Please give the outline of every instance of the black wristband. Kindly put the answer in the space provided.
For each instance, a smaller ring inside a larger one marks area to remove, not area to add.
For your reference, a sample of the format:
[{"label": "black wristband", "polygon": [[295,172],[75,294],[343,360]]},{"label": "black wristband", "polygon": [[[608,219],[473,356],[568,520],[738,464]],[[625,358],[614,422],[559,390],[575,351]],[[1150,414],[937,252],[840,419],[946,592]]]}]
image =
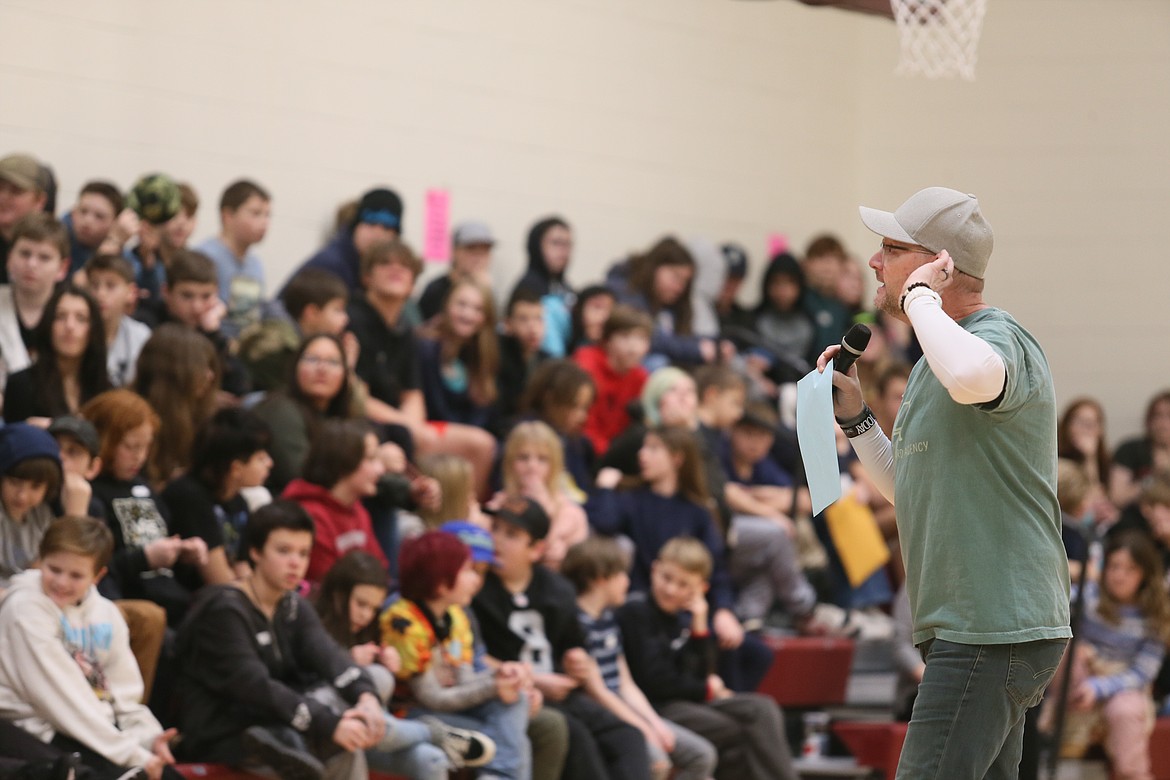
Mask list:
[{"label": "black wristband", "polygon": [[847,438],[854,438],[863,434],[876,425],[876,420],[869,406],[865,404],[861,413],[855,417],[845,421],[837,420]]},{"label": "black wristband", "polygon": [[900,299],[899,308],[905,313],[905,303],[907,295],[916,288],[923,287],[930,288],[929,284],[925,282],[917,282],[912,284],[905,290]]}]

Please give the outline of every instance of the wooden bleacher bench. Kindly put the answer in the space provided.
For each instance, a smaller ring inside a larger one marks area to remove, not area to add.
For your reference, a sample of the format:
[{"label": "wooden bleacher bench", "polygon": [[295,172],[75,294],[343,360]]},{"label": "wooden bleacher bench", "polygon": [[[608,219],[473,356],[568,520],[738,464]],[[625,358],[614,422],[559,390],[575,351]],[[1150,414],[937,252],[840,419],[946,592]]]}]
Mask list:
[{"label": "wooden bleacher bench", "polygon": [[[180,764],[175,767],[183,777],[189,780],[270,780],[266,777],[218,764],[191,763],[193,764]],[[369,776],[371,780],[410,780],[401,776],[371,771]]]},{"label": "wooden bleacher bench", "polygon": [[1150,739],[1151,770],[1155,780],[1170,780],[1170,717],[1161,717],[1156,720]]},{"label": "wooden bleacher bench", "polygon": [[907,724],[903,722],[881,721],[838,721],[832,724],[832,731],[846,746],[859,764],[881,772],[887,780],[893,780],[906,734]]},{"label": "wooden bleacher bench", "polygon": [[764,639],[773,651],[773,662],[758,689],[759,693],[770,695],[782,708],[806,708],[844,705],[854,651],[854,641],[850,639],[817,637],[786,637],[765,634]]},{"label": "wooden bleacher bench", "polygon": [[[839,721],[832,725],[832,730],[850,751],[859,764],[878,770],[889,780],[895,776],[898,761],[906,733],[907,723],[888,722]],[[1155,780],[1170,780],[1170,717],[1162,717],[1157,720],[1150,738],[1151,771]]]}]

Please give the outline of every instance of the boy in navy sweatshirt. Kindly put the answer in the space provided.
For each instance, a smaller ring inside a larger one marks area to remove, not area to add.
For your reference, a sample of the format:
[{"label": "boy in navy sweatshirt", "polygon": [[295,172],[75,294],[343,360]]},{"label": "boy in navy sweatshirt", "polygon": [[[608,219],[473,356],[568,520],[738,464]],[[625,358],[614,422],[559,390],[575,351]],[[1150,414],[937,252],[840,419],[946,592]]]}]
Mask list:
[{"label": "boy in navy sweatshirt", "polygon": [[749,693],[732,693],[714,672],[715,648],[709,625],[706,592],[712,568],[711,556],[701,541],[688,537],[676,537],[664,545],[652,567],[650,597],[630,600],[616,612],[631,675],[661,716],[708,739],[719,753],[716,780],[768,780],[796,778],[779,707],[767,696]]}]

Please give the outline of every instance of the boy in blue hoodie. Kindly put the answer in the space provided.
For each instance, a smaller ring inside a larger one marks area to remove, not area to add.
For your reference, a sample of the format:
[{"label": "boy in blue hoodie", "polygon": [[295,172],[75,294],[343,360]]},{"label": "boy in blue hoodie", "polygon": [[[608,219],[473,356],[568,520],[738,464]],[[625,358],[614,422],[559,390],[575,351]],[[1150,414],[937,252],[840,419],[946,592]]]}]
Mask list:
[{"label": "boy in blue hoodie", "polygon": [[40,428],[24,423],[17,423],[0,428],[0,588],[6,588],[10,578],[34,564],[38,560],[40,543],[49,525],[56,516],[52,509],[62,483],[62,469],[58,446],[52,435]]}]

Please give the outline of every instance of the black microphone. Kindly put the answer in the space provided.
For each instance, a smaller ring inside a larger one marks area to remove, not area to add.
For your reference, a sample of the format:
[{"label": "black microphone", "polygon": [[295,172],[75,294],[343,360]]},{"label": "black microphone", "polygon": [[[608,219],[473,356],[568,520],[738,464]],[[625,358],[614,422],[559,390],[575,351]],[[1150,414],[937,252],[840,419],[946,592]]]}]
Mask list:
[{"label": "black microphone", "polygon": [[835,357],[834,366],[836,371],[847,374],[849,370],[866,349],[872,335],[869,327],[864,324],[859,323],[852,326],[842,339],[840,346],[840,350]]}]

